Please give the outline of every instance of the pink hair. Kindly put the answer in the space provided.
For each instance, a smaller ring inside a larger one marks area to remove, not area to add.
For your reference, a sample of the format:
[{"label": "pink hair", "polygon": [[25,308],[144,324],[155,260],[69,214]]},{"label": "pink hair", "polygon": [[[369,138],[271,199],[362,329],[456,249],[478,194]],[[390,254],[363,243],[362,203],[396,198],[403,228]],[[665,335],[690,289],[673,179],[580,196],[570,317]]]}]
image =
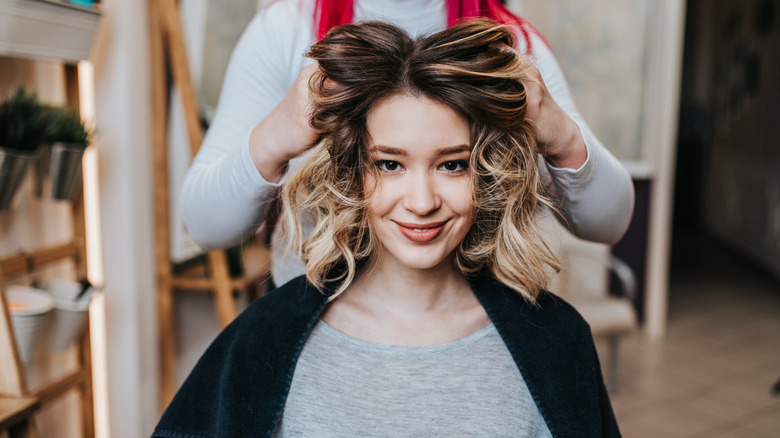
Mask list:
[{"label": "pink hair", "polygon": [[[511,25],[516,28],[525,40],[528,52],[531,52],[531,43],[529,31],[534,33],[547,43],[538,31],[526,21],[512,13],[497,0],[446,0],[448,26],[452,26],[462,20],[475,17],[484,17],[493,19],[503,24]],[[338,25],[349,23],[353,20],[353,0],[317,0],[315,12],[315,29],[318,40],[323,38],[329,29]]]}]

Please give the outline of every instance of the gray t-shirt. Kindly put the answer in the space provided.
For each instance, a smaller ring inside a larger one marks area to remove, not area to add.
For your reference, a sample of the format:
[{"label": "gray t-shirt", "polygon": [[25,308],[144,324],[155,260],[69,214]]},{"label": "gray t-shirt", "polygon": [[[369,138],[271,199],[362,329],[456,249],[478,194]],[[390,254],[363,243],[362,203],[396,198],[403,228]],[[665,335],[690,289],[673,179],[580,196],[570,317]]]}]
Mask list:
[{"label": "gray t-shirt", "polygon": [[350,337],[319,321],[307,339],[296,367],[281,421],[274,437],[535,437],[552,437],[514,361],[493,324],[459,340],[430,347],[401,347],[375,344]]}]

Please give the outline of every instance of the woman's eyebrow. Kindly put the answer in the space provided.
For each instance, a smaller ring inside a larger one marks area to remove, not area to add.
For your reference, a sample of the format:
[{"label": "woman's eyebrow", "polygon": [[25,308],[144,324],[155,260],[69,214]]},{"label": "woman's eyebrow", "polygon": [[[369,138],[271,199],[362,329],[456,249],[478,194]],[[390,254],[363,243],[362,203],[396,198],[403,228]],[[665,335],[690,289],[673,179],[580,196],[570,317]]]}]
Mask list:
[{"label": "woman's eyebrow", "polygon": [[398,148],[382,145],[374,145],[369,149],[369,153],[379,152],[392,155],[396,155],[407,156],[408,152],[404,149]]},{"label": "woman's eyebrow", "polygon": [[457,154],[463,152],[470,151],[472,146],[463,144],[465,145],[451,146],[453,147],[447,147],[436,150],[436,155],[446,155]]}]

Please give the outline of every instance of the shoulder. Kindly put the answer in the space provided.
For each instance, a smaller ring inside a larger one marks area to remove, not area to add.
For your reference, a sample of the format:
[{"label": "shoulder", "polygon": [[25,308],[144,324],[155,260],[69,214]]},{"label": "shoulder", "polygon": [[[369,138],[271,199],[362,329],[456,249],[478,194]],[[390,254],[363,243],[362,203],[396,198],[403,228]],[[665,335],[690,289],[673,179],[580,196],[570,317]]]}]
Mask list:
[{"label": "shoulder", "polygon": [[548,315],[553,318],[563,318],[583,324],[585,324],[584,320],[577,310],[568,302],[563,298],[547,290],[542,290],[537,298],[537,307],[534,309],[542,315]]},{"label": "shoulder", "polygon": [[604,385],[597,355],[588,324],[570,304],[550,292],[543,292],[533,304],[516,292],[503,285],[490,275],[473,280],[472,287],[493,321],[514,360],[553,436],[619,436]]},{"label": "shoulder", "polygon": [[590,328],[576,309],[562,298],[548,291],[541,291],[534,304],[515,291],[502,284],[493,275],[484,275],[470,280],[473,290],[491,318],[499,325],[511,327],[511,331],[518,335],[531,336],[541,343],[550,342],[577,344],[584,339],[591,339]]},{"label": "shoulder", "polygon": [[327,302],[327,298],[307,282],[303,277],[299,277],[263,297],[251,305],[217,337],[200,359],[166,410],[157,427],[155,436],[226,436],[223,431],[231,431],[231,436],[248,436],[272,429],[284,403],[284,396],[293,373],[298,354],[308,333]]},{"label": "shoulder", "polygon": [[257,327],[271,323],[275,324],[281,321],[296,321],[300,319],[307,319],[327,302],[327,295],[317,289],[306,280],[305,276],[299,276],[268,293],[251,304],[226,328],[225,332],[240,332],[248,330],[254,331]]},{"label": "shoulder", "polygon": [[562,298],[549,291],[542,291],[537,300],[537,306],[532,311],[535,319],[539,325],[546,328],[538,333],[549,342],[555,342],[564,350],[573,354],[577,352],[585,356],[590,356],[590,348],[584,348],[594,343],[589,325],[577,310],[569,303]]},{"label": "shoulder", "polygon": [[327,297],[310,284],[302,276],[294,279],[257,300],[248,307],[218,335],[201,358],[199,363],[209,363],[211,367],[231,367],[246,360],[266,358],[296,345],[300,338],[306,334],[327,302]]}]

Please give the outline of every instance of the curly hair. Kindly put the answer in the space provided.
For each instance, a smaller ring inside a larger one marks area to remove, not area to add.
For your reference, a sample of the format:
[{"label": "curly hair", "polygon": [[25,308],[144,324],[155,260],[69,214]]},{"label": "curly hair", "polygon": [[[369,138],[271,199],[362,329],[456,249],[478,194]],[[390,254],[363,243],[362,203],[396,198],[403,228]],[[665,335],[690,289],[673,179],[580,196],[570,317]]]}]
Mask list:
[{"label": "curly hair", "polygon": [[[489,270],[500,281],[533,302],[547,281],[546,266],[559,270],[557,260],[536,230],[536,212],[543,204],[555,209],[542,192],[534,125],[526,116],[526,93],[522,82],[528,67],[522,57],[502,45],[514,46],[514,36],[510,28],[485,19],[475,19],[426,37],[413,39],[397,27],[379,22],[368,22],[335,27],[319,42],[313,45],[307,55],[318,62],[320,69],[309,82],[313,108],[310,124],[323,134],[307,161],[285,184],[282,191],[283,208],[282,225],[292,250],[302,254],[308,280],[319,288],[334,281],[338,286],[332,300],[348,287],[362,263],[368,260],[378,245],[368,219],[367,201],[372,188],[364,186],[369,172],[376,172],[368,152],[369,137],[366,122],[369,112],[388,97],[399,95],[424,97],[449,107],[468,121],[473,149],[470,158],[474,222],[454,254],[456,267],[466,276]],[[304,241],[302,216],[315,225]]]}]

